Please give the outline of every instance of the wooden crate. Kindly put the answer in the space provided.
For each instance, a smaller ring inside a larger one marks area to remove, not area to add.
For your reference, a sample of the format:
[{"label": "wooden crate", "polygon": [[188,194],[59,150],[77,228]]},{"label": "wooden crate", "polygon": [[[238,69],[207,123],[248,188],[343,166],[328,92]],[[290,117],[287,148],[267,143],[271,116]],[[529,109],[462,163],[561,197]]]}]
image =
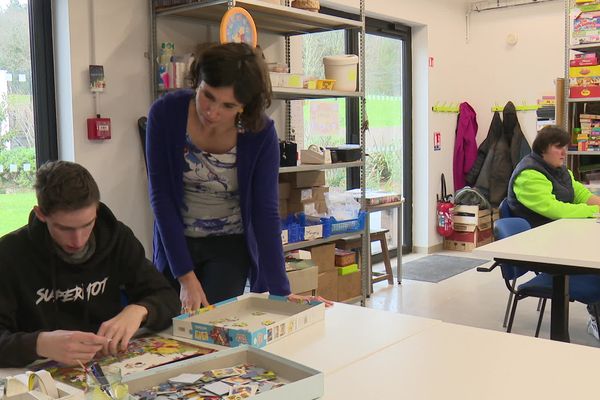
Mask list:
[{"label": "wooden crate", "polygon": [[493,239],[492,230],[493,229],[489,228],[484,230],[475,229],[473,232],[455,232],[444,240],[444,249],[448,250],[463,251],[470,252],[475,248],[492,242]]}]

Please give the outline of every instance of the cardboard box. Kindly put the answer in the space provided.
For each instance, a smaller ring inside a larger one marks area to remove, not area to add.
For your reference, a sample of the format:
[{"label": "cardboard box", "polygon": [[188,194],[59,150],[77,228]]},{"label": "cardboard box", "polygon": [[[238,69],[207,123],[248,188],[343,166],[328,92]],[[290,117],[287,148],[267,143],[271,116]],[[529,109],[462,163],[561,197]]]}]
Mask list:
[{"label": "cardboard box", "polygon": [[569,89],[569,98],[587,98],[600,97],[600,86],[571,86]]},{"label": "cardboard box", "polygon": [[287,229],[282,229],[281,234],[282,245],[288,244],[289,242],[289,233]]},{"label": "cardboard box", "polygon": [[285,182],[289,182],[292,188],[308,188],[318,186],[325,186],[325,171],[304,171],[302,172],[286,173],[280,175],[280,181]]},{"label": "cardboard box", "polygon": [[340,267],[336,267],[337,271],[338,271],[338,275],[342,276],[349,275],[355,273],[359,271],[359,268],[357,263],[353,263],[345,266]]},{"label": "cardboard box", "polygon": [[298,188],[290,189],[289,197],[289,201],[295,203],[301,203],[321,201],[325,201],[325,193],[329,192],[329,186],[317,186],[319,187],[302,188]]},{"label": "cardboard box", "polygon": [[292,202],[288,202],[288,212],[291,213],[303,212],[307,215],[311,215],[326,214],[327,210],[326,204],[324,200],[320,201],[314,201],[299,203]]},{"label": "cardboard box", "polygon": [[184,373],[200,374],[209,370],[227,368],[243,364],[248,364],[269,370],[274,371],[277,376],[289,383],[253,396],[261,400],[292,399],[299,400],[310,400],[322,397],[324,390],[324,374],[318,371],[295,362],[262,350],[245,346],[223,350],[203,356],[177,362],[125,377],[122,381],[127,384],[131,394],[152,388],[168,381],[169,379]]},{"label": "cardboard box", "polygon": [[290,197],[291,190],[291,186],[289,182],[279,182],[278,185],[279,190],[278,195],[279,199],[289,199]]},{"label": "cardboard box", "polygon": [[492,242],[493,238],[491,227],[490,229],[482,230],[477,229],[472,232],[460,232],[456,231],[448,237],[444,239],[443,245],[445,250],[467,251],[471,251],[475,248]]},{"label": "cardboard box", "polygon": [[574,56],[570,61],[570,65],[571,67],[596,65],[598,64],[598,58],[596,53],[579,53],[574,55]]},{"label": "cardboard box", "polygon": [[361,274],[359,270],[355,272],[350,274],[338,276],[338,301],[344,301],[361,296]]},{"label": "cardboard box", "polygon": [[335,251],[335,266],[340,267],[342,267],[356,263],[357,257],[356,259],[356,254],[354,251],[348,250],[344,250],[336,248]]},{"label": "cardboard box", "polygon": [[334,301],[338,301],[338,274],[336,270],[332,270],[318,275],[318,280],[317,295],[322,297],[328,300]]},{"label": "cardboard box", "polygon": [[223,346],[234,347],[246,344],[256,347],[261,347],[287,336],[324,318],[324,304],[319,302],[313,302],[309,304],[290,302],[284,297],[274,296],[263,294],[250,293],[235,298],[229,299],[200,310],[173,318],[173,335],[180,337]]},{"label": "cardboard box", "polygon": [[303,292],[311,292],[317,289],[318,285],[318,269],[317,265],[312,267],[291,271],[287,273],[290,284],[290,288],[291,292],[295,294],[299,294]]},{"label": "cardboard box", "polygon": [[491,216],[487,216],[480,219],[479,220],[478,224],[466,224],[453,222],[453,227],[455,231],[462,232],[473,232],[477,229],[482,230],[490,229],[492,226],[492,221]]},{"label": "cardboard box", "polygon": [[278,206],[279,215],[281,219],[285,219],[287,216],[289,212],[288,203],[286,199],[279,199],[279,208]]},{"label": "cardboard box", "polygon": [[589,65],[591,66],[571,66],[569,69],[569,77],[581,77],[596,76],[600,76],[600,65],[594,65],[596,66]]},{"label": "cardboard box", "polygon": [[335,245],[332,243],[314,246],[309,249],[311,253],[311,258],[318,267],[320,274],[326,272],[331,271],[335,271]]}]

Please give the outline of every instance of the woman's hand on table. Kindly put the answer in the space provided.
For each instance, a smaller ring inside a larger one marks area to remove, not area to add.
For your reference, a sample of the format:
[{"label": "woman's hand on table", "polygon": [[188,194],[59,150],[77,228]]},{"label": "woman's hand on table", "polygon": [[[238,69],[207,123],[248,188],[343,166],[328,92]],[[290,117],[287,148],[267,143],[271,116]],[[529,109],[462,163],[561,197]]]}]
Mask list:
[{"label": "woman's hand on table", "polygon": [[330,307],[334,305],[335,304],[331,301],[326,299],[320,296],[304,296],[295,294],[291,294],[287,296],[287,297],[289,301],[300,303],[305,302],[312,302],[316,301],[324,303],[326,307]]},{"label": "woman's hand on table", "polygon": [[181,286],[180,293],[180,299],[182,307],[182,313],[190,312],[198,309],[202,306],[208,306],[210,305],[207,299],[201,284],[193,271],[191,271],[178,278]]}]

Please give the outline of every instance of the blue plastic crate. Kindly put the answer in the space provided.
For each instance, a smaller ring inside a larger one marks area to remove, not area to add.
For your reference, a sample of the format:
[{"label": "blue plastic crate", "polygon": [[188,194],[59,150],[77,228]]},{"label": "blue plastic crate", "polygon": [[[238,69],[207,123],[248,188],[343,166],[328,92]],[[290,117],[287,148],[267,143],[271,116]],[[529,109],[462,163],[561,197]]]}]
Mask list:
[{"label": "blue plastic crate", "polygon": [[[310,226],[322,225],[321,219],[318,217],[313,217],[307,216],[303,213],[295,213],[287,216],[282,222],[282,229],[288,229],[288,243],[293,243],[306,240],[306,234],[305,236],[306,228]],[[325,237],[324,232],[317,237]]]},{"label": "blue plastic crate", "polygon": [[330,236],[339,234],[355,232],[363,230],[365,228],[366,212],[360,211],[357,218],[348,220],[338,221],[333,217],[321,218],[321,222],[323,223],[323,237],[326,238]]}]

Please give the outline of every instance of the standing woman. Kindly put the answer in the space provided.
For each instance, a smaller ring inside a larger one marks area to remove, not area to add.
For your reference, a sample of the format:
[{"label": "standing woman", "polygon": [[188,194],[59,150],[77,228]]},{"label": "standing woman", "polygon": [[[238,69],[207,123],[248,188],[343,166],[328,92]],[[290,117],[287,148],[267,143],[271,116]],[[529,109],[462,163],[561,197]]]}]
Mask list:
[{"label": "standing woman", "polygon": [[248,277],[253,292],[268,291],[272,294],[286,296],[290,294],[290,287],[285,270],[278,211],[278,184],[279,152],[278,139],[273,121],[263,113],[271,102],[271,86],[265,62],[249,45],[236,43],[211,46],[199,56],[192,71],[194,90],[183,90],[167,94],[156,101],[150,108],[146,135],[150,201],[155,216],[153,261],[180,291],[183,310],[195,309],[242,294]]}]

